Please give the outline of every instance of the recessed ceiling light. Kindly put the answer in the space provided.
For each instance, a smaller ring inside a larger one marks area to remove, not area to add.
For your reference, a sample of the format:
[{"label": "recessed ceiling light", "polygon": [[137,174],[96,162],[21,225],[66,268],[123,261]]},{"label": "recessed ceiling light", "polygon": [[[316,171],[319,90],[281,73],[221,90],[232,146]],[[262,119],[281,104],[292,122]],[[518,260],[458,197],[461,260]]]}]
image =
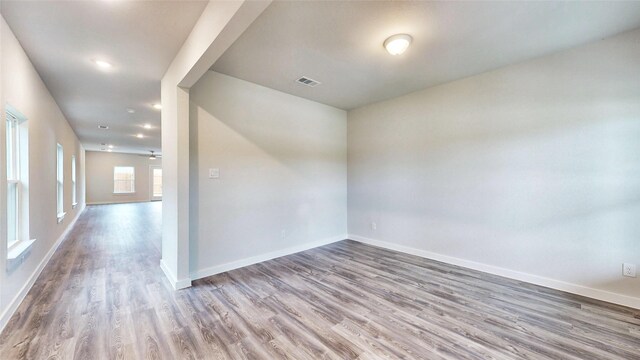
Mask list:
[{"label": "recessed ceiling light", "polygon": [[112,149],[109,149],[106,151],[111,152],[112,152]]},{"label": "recessed ceiling light", "polygon": [[162,105],[158,103],[156,103],[152,105],[153,107],[154,108],[158,110],[161,110],[162,109]]},{"label": "recessed ceiling light", "polygon": [[412,37],[407,34],[396,34],[386,39],[383,44],[387,51],[392,55],[399,55],[405,52],[407,48],[408,48],[412,41]]},{"label": "recessed ceiling light", "polygon": [[134,111],[136,110],[129,108],[128,107],[127,112],[132,114],[136,112]]},{"label": "recessed ceiling light", "polygon": [[100,129],[104,129],[103,130],[109,129],[109,126],[105,125],[98,125],[99,130]]},{"label": "recessed ceiling light", "polygon": [[101,69],[108,69],[112,67],[112,64],[106,61],[102,60],[94,60],[94,63]]},{"label": "recessed ceiling light", "polygon": [[115,148],[114,147],[114,146],[110,144],[110,145],[107,146],[111,149]]},{"label": "recessed ceiling light", "polygon": [[145,136],[142,134],[137,134],[136,137],[138,138],[142,138]]},{"label": "recessed ceiling light", "polygon": [[144,126],[142,126],[146,129],[151,129],[151,125],[149,124],[144,124]]}]

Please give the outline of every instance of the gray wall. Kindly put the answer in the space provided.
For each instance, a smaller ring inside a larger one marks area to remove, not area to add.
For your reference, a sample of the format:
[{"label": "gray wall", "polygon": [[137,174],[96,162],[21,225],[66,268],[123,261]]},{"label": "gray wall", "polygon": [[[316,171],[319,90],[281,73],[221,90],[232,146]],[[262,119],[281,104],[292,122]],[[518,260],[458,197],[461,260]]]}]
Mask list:
[{"label": "gray wall", "polygon": [[[9,104],[20,112],[26,117],[29,134],[29,208],[30,238],[36,240],[27,256],[22,263],[7,270],[6,206],[1,206],[0,227],[0,299],[0,329],[37,276],[60,238],[84,207],[84,151],[75,134],[5,21],[1,19],[0,23],[1,65],[0,71],[1,87],[0,155],[3,166],[0,166],[0,202],[6,204],[5,131],[5,104]],[[64,210],[67,214],[62,223],[57,223],[56,164],[56,143],[61,143],[64,149]],[[77,208],[72,208],[71,156],[76,155],[77,175]]]},{"label": "gray wall", "polygon": [[[126,154],[111,152],[102,152],[86,151],[86,170],[87,204],[100,204],[117,203],[151,201],[150,186],[150,165],[162,165],[161,159],[150,160],[148,156],[144,156],[133,154]],[[113,180],[115,166],[133,166],[135,169],[135,193],[131,194],[113,194],[114,185]]]},{"label": "gray wall", "polygon": [[[346,181],[347,163],[346,112],[338,109],[293,96],[221,74],[210,71],[190,91],[190,109],[191,211],[191,271],[198,277],[241,264],[251,263],[251,259],[263,259],[266,255],[346,238]],[[208,168],[219,168],[221,176],[217,179],[208,179]]]},{"label": "gray wall", "polygon": [[[356,238],[375,240],[411,251],[430,254],[488,269],[506,269],[503,273],[541,282],[598,295],[613,293],[638,298],[640,294],[640,278],[622,278],[622,262],[640,263],[640,83],[639,78],[640,30],[595,43],[350,111],[348,115],[348,205],[349,232]],[[372,229],[371,222],[377,222],[377,230]]]}]

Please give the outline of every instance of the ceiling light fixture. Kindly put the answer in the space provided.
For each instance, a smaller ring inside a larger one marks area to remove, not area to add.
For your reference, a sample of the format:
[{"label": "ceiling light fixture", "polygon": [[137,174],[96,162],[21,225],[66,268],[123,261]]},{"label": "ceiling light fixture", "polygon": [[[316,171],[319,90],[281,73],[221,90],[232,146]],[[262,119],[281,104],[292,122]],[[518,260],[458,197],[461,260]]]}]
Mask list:
[{"label": "ceiling light fixture", "polygon": [[114,147],[114,146],[110,144],[110,145],[107,146],[111,149],[115,148]]},{"label": "ceiling light fixture", "polygon": [[151,129],[151,125],[149,124],[144,124],[144,126],[142,126],[146,129]]},{"label": "ceiling light fixture", "polygon": [[386,39],[383,44],[386,50],[392,55],[399,55],[405,52],[407,48],[408,48],[412,41],[412,37],[407,34],[396,34]]},{"label": "ceiling light fixture", "polygon": [[136,112],[134,111],[136,110],[129,108],[128,107],[127,112],[132,114]]},{"label": "ceiling light fixture", "polygon": [[145,136],[142,134],[137,134],[136,137],[138,138],[142,138]]},{"label": "ceiling light fixture", "polygon": [[152,105],[153,107],[154,108],[158,110],[161,110],[162,109],[162,105],[158,103],[156,103]]},{"label": "ceiling light fixture", "polygon": [[94,60],[94,62],[100,69],[104,69],[104,70],[108,69],[112,67],[112,64],[106,61],[102,60]]},{"label": "ceiling light fixture", "polygon": [[110,152],[114,151],[111,149],[106,150],[109,152]]}]

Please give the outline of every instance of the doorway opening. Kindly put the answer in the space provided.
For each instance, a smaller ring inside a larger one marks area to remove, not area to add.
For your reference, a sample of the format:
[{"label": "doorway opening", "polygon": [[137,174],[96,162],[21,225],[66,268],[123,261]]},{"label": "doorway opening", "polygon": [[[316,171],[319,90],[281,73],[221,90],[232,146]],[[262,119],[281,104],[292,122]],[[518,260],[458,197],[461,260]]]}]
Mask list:
[{"label": "doorway opening", "polygon": [[150,168],[150,201],[158,201],[162,200],[162,167],[158,165],[151,165]]}]

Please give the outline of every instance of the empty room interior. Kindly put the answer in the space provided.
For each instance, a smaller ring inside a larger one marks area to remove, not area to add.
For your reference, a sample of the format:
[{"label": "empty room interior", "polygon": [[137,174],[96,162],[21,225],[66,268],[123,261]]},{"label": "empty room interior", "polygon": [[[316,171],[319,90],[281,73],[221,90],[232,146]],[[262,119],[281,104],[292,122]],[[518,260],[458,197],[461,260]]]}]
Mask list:
[{"label": "empty room interior", "polygon": [[267,1],[0,0],[0,92],[0,360],[25,359],[640,359],[640,159],[640,1]]}]

